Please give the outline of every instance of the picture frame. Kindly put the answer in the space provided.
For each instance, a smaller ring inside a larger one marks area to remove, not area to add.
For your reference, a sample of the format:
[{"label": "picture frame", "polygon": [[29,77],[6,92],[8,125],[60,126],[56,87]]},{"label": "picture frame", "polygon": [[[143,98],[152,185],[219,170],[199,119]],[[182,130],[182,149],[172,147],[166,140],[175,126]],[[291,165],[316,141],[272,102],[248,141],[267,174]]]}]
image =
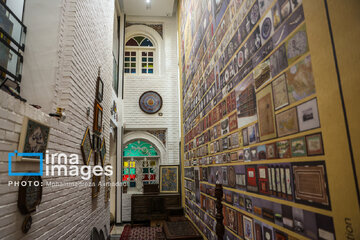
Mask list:
[{"label": "picture frame", "polygon": [[96,90],[96,100],[100,103],[102,102],[103,98],[103,94],[104,84],[100,76],[97,77]]},{"label": "picture frame", "polygon": [[100,150],[99,155],[100,153],[101,164],[104,168],[106,156],[106,146],[105,137],[103,137],[101,143]]},{"label": "picture frame", "polygon": [[277,156],[276,143],[274,142],[272,143],[266,144],[266,159],[275,159]]},{"label": "picture frame", "polygon": [[307,154],[308,156],[323,155],[324,153],[323,143],[322,138],[322,134],[320,133],[316,133],[314,134],[308,135],[305,137],[306,141]]},{"label": "picture frame", "polygon": [[294,138],[290,140],[291,156],[294,157],[302,157],[307,155],[307,147],[305,141],[305,137],[297,137],[299,138]]},{"label": "picture frame", "polygon": [[[25,116],[23,120],[18,148],[18,153],[38,153],[43,155],[43,159],[45,159],[45,156],[49,139],[50,133],[50,127],[40,122]],[[40,156],[24,156],[26,155],[21,156],[17,155],[16,160],[17,161],[40,162]]]},{"label": "picture frame", "polygon": [[271,85],[268,85],[259,92],[256,94],[257,104],[258,108],[257,106],[258,121],[259,129],[260,141],[263,141],[271,139],[276,137],[277,136],[274,110],[272,90]]},{"label": "picture frame", "polygon": [[297,133],[299,130],[297,114],[296,108],[292,108],[287,110],[276,115],[276,121],[278,137],[281,137]]},{"label": "picture frame", "polygon": [[320,122],[318,112],[317,103],[317,99],[315,98],[302,104],[298,106],[297,107],[298,118],[299,124],[299,130],[302,131],[318,128],[320,127]]},{"label": "picture frame", "polygon": [[276,144],[277,154],[278,158],[290,158],[291,156],[291,154],[289,140],[284,140],[276,142]]},{"label": "picture frame", "polygon": [[248,146],[249,144],[248,132],[248,128],[243,128],[245,129],[242,129],[243,145],[244,146]]},{"label": "picture frame", "polygon": [[101,176],[99,176],[93,175],[92,178],[92,197],[93,199],[97,197],[100,191],[100,186]]},{"label": "picture frame", "polygon": [[254,240],[253,226],[253,222],[252,218],[249,217],[245,215],[243,215],[244,237],[245,240]]},{"label": "picture frame", "polygon": [[161,165],[159,169],[160,171],[160,192],[165,193],[178,193],[179,191],[179,166],[175,165]]},{"label": "picture frame", "polygon": [[95,101],[94,112],[93,129],[94,132],[98,134],[100,134],[102,131],[103,113],[103,109],[99,102]]},{"label": "picture frame", "polygon": [[91,141],[90,131],[89,127],[87,127],[84,134],[81,144],[81,151],[83,159],[85,165],[89,165],[91,158],[91,154],[92,156],[93,149]]}]

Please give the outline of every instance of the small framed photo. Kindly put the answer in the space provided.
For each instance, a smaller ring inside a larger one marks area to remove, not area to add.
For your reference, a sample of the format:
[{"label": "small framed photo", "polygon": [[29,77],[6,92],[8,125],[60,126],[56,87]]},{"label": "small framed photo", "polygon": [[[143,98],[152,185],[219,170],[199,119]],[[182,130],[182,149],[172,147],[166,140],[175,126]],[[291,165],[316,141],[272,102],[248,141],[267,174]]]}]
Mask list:
[{"label": "small framed photo", "polygon": [[317,103],[317,99],[315,98],[298,106],[297,109],[299,125],[299,129],[300,131],[304,131],[320,127],[320,122],[318,112]]},{"label": "small framed photo", "polygon": [[249,145],[248,130],[249,129],[246,128],[242,129],[243,142],[243,146],[245,146]]},{"label": "small framed photo", "polygon": [[253,220],[249,217],[248,217],[245,215],[243,215],[244,234],[244,239],[247,240],[254,240],[253,227]]},{"label": "small framed photo", "polygon": [[276,144],[277,154],[279,158],[290,158],[291,156],[291,154],[289,140],[284,140],[276,142]]},{"label": "small framed photo", "polygon": [[306,156],[307,154],[306,146],[305,141],[305,137],[301,137],[297,138],[294,138],[290,140],[291,142],[291,156],[294,157],[299,157]]},{"label": "small framed photo", "polygon": [[266,144],[266,159],[275,159],[277,155],[276,152],[277,154],[276,149],[276,143],[269,143],[271,144]]},{"label": "small framed photo", "polygon": [[[27,117],[24,117],[21,131],[19,144],[18,147],[18,151],[22,156],[17,155],[17,161],[31,161],[40,162],[40,154],[43,154],[43,160],[45,157],[48,141],[49,139],[50,127],[44,124],[34,120]],[[39,154],[38,156],[30,156],[33,152]],[[29,156],[26,156],[27,153]]]},{"label": "small framed photo", "polygon": [[94,132],[99,133],[103,132],[102,131],[103,109],[99,102],[95,101],[94,114],[93,128]]},{"label": "small framed photo", "polygon": [[96,100],[100,103],[102,102],[103,98],[103,94],[104,84],[100,77],[97,78],[96,91]]},{"label": "small framed photo", "polygon": [[307,135],[306,138],[306,142],[307,152],[308,156],[321,155],[325,154],[324,153],[323,145],[322,141],[322,137],[321,133],[317,133],[315,134]]}]

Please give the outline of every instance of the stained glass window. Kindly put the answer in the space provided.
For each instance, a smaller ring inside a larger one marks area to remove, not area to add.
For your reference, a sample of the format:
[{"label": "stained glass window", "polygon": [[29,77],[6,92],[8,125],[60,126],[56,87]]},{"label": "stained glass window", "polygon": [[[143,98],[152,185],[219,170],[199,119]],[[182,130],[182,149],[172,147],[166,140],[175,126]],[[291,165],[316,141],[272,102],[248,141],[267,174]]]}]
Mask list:
[{"label": "stained glass window", "polygon": [[125,146],[123,154],[124,157],[139,157],[154,156],[158,156],[158,154],[155,148],[149,143],[142,141],[139,140],[132,142]]},{"label": "stained glass window", "polygon": [[149,38],[142,36],[135,36],[131,38],[126,42],[125,60],[124,61],[125,65],[124,69],[125,73],[130,74],[135,74],[139,73],[144,74],[154,74],[154,58],[155,52],[152,50],[154,46],[152,42]]}]

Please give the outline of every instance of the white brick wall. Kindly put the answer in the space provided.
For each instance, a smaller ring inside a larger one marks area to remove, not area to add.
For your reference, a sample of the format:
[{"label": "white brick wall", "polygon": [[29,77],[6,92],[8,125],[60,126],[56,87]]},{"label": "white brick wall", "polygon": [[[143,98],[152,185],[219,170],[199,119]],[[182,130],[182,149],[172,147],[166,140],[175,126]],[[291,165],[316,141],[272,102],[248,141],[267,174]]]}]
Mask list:
[{"label": "white brick wall", "polygon": [[[94,226],[105,231],[105,226],[109,231],[109,204],[104,204],[104,191],[102,187],[98,198],[92,201],[91,194],[91,187],[44,187],[42,201],[36,212],[32,213],[33,224],[28,234],[23,234],[20,229],[25,216],[21,215],[17,207],[18,187],[7,187],[8,180],[20,180],[20,177],[8,177],[7,153],[17,149],[23,116],[27,116],[52,126],[48,147],[50,153],[59,152],[79,154],[81,166],[82,161],[80,145],[85,129],[88,125],[92,129],[96,79],[99,65],[101,68],[101,76],[104,83],[104,99],[102,103],[104,111],[103,119],[104,129],[103,135],[109,149],[109,131],[112,83],[112,51],[114,0],[62,0],[60,2],[59,41],[53,43],[58,55],[54,89],[40,89],[50,92],[53,109],[57,106],[65,107],[67,118],[64,122],[60,122],[48,116],[48,112],[43,112],[17,100],[4,92],[0,91],[0,240],[27,239],[89,239],[91,230]],[[79,177],[49,177],[43,176],[43,181],[52,181],[75,182],[84,181]],[[18,171],[27,168],[29,164],[19,163],[13,163],[13,169]],[[91,109],[89,118],[85,113],[88,107]],[[24,73],[23,82],[27,81],[27,77]],[[30,32],[32,26],[27,26]],[[27,45],[27,49],[31,49],[31,46]],[[28,61],[25,57],[24,61]]]},{"label": "white brick wall", "polygon": [[[125,75],[124,118],[125,124],[125,128],[133,130],[140,129],[167,129],[167,140],[166,147],[168,156],[166,164],[179,164],[179,143],[180,139],[179,132],[179,91],[177,46],[177,21],[176,17],[141,17],[127,16],[126,20],[130,22],[159,23],[163,23],[163,39],[160,51],[160,74],[148,77]],[[159,112],[163,113],[163,116],[145,114],[139,107],[139,98],[142,93],[150,90],[156,91],[162,96],[163,104],[162,108]],[[139,26],[144,29],[138,33],[147,32],[144,26]],[[126,34],[134,34],[132,33],[126,32]]]}]

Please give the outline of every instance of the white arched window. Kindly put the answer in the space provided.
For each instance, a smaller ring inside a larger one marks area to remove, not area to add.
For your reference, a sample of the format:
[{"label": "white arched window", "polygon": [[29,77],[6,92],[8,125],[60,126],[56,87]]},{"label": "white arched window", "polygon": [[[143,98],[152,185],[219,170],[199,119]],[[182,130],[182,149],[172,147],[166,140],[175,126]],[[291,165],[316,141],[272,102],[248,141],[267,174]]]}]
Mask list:
[{"label": "white arched window", "polygon": [[145,36],[138,35],[131,38],[126,42],[125,47],[125,51],[124,70],[125,74],[154,74],[155,70],[154,66],[155,58],[155,47],[153,43],[149,38]]}]

